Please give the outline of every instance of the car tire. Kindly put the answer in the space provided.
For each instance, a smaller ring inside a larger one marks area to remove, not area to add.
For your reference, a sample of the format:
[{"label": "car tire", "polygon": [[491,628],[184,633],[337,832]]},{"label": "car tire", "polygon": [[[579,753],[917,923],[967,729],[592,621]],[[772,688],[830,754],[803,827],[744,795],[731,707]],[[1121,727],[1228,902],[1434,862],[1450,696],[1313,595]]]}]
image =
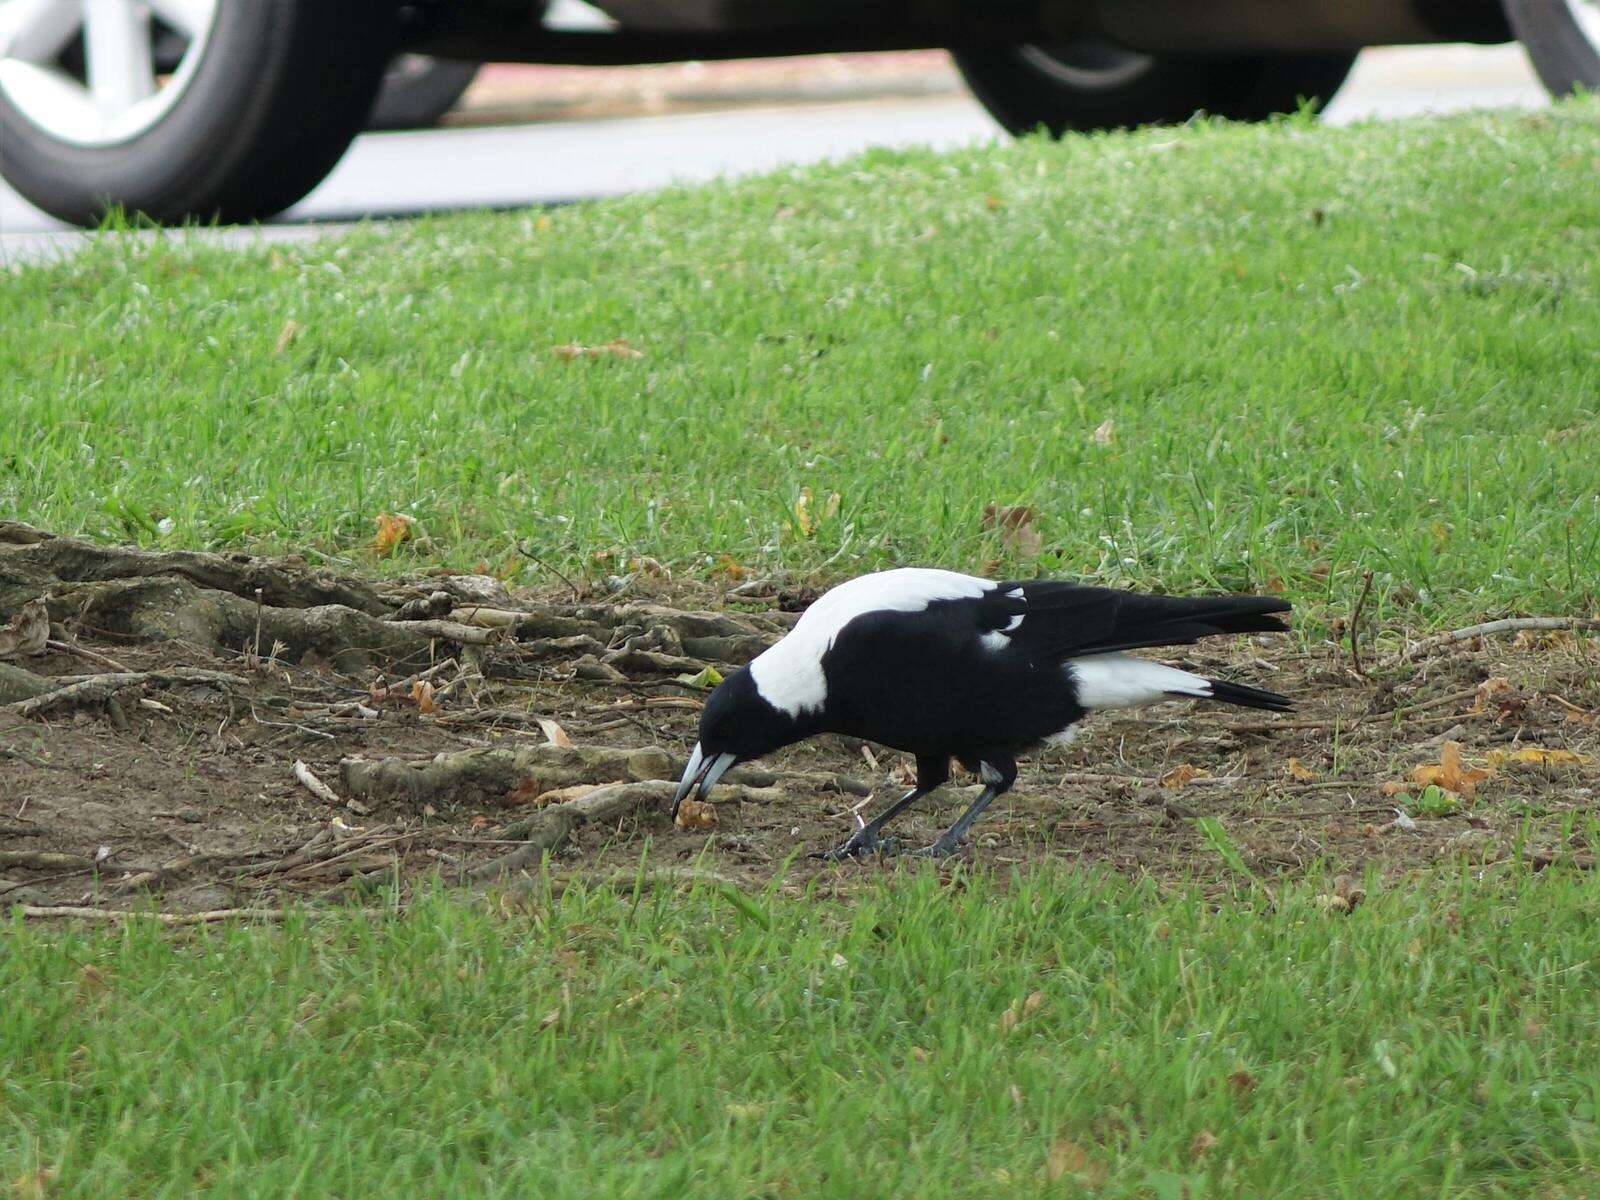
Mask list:
[{"label": "car tire", "polygon": [[1600,89],[1600,4],[1592,0],[1505,0],[1506,15],[1514,35],[1521,41],[1541,81],[1552,96],[1560,98],[1578,91]]},{"label": "car tire", "polygon": [[1103,38],[1085,37],[1056,46],[1023,46],[955,51],[953,57],[974,93],[1001,125],[1015,135],[1043,128],[1052,134],[1180,123],[1200,113],[1248,122],[1325,104],[1342,83],[1355,59],[1353,54],[1296,55],[1249,57],[1160,57],[1134,52]]},{"label": "car tire", "polygon": [[[162,223],[201,221],[244,222],[272,216],[298,201],[322,180],[366,122],[399,31],[396,0],[158,0],[110,9],[109,28],[126,34],[121,45],[92,23],[118,0],[89,0],[54,11],[80,14],[78,34],[25,24],[51,8],[47,0],[0,0],[0,67],[0,174],[32,203],[64,221],[90,226],[116,208]],[[192,20],[180,61],[169,76],[158,44],[169,33],[161,14]],[[128,96],[143,96],[119,113],[117,105]],[[127,12],[146,23],[129,31]],[[99,103],[103,87],[114,103]]]},{"label": "car tire", "polygon": [[431,128],[454,108],[473,81],[479,69],[479,64],[412,54],[401,54],[390,62],[366,127],[378,131],[395,131]]}]

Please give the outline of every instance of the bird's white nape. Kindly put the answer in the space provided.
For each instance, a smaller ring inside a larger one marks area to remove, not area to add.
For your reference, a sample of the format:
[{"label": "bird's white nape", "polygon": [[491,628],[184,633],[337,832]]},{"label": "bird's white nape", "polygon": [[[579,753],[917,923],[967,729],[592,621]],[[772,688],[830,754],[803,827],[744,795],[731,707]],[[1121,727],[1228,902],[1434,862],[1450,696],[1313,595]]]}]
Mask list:
[{"label": "bird's white nape", "polygon": [[1127,654],[1111,653],[1073,658],[1066,663],[1067,669],[1074,683],[1078,702],[1084,708],[1094,710],[1134,707],[1180,697],[1207,698],[1212,695],[1211,682],[1197,675]]},{"label": "bird's white nape", "polygon": [[920,568],[901,568],[858,577],[829,590],[807,609],[790,633],[751,662],[749,668],[759,694],[774,707],[793,716],[820,709],[826,701],[827,686],[822,659],[842,629],[855,618],[877,611],[919,612],[938,600],[978,599],[995,588],[994,582],[952,571]]}]

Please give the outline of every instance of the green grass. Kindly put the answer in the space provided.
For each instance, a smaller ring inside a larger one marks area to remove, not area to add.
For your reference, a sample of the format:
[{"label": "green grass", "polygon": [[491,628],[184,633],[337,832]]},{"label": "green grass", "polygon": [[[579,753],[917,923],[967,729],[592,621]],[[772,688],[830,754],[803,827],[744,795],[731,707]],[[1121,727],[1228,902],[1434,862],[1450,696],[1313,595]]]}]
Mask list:
[{"label": "green grass", "polygon": [[[517,913],[435,897],[399,916],[343,914],[288,926],[173,935],[142,926],[88,933],[14,923],[4,930],[6,1001],[0,1012],[0,1164],[7,1180],[42,1168],[56,1172],[50,1196],[938,1197],[1071,1195],[1085,1182],[1105,1197],[1389,1197],[1594,1196],[1600,1189],[1600,968],[1594,955],[1600,886],[1592,876],[1454,877],[1376,897],[1347,917],[1326,914],[1302,884],[1285,888],[1277,906],[1242,893],[1218,903],[1058,869],[1009,880],[970,874],[951,887],[924,869],[863,887],[852,904],[768,894],[735,904],[710,884],[686,894],[571,890]],[[1046,1188],[1052,1145],[1073,1173]],[[1040,1000],[1007,1032],[1004,1015],[1036,991]],[[1217,1139],[1198,1159],[1191,1152],[1202,1132]]]},{"label": "green grass", "polygon": [[[0,511],[63,530],[168,544],[292,550],[364,567],[375,514],[410,512],[429,537],[384,566],[516,564],[515,540],[557,564],[599,573],[646,553],[691,576],[734,563],[820,579],[902,561],[1011,572],[1044,570],[1167,589],[1279,586],[1310,611],[1348,605],[1360,570],[1376,571],[1378,612],[1422,624],[1490,610],[1579,610],[1594,605],[1600,522],[1594,455],[1600,440],[1600,106],[1347,129],[1202,127],[953,154],[873,154],[842,165],[552,212],[448,218],[319,244],[245,252],[111,238],[70,261],[0,278]],[[1599,885],[1593,878],[1433,874],[1337,918],[1316,906],[1314,883],[1207,897],[1045,866],[1013,879],[907,872],[862,885],[851,899],[571,891],[527,914],[434,895],[398,915],[340,914],[279,929],[74,931],[13,923],[0,930],[0,1185],[46,1169],[49,1195],[850,1197],[1073,1194],[1151,1197],[1593,1196],[1600,1190]],[[980,525],[984,504],[1031,504],[1044,549],[1027,555]],[[645,353],[633,361],[563,362],[550,348],[622,338]],[[1002,1015],[1036,991],[1038,1009],[1004,1033]],[[793,516],[808,487],[814,527]]]},{"label": "green grass", "polygon": [[[889,152],[762,179],[538,213],[452,217],[318,244],[239,252],[112,240],[64,265],[21,269],[0,287],[0,368],[9,419],[0,428],[0,508],[59,529],[180,544],[304,549],[363,562],[374,515],[393,508],[416,515],[432,542],[428,563],[514,565],[513,538],[559,564],[605,572],[641,553],[695,575],[719,559],[828,579],[891,563],[1093,574],[1114,583],[1173,588],[1280,586],[1298,600],[1347,608],[1361,569],[1377,571],[1379,612],[1423,624],[1493,609],[1574,611],[1592,605],[1600,532],[1594,453],[1600,429],[1600,192],[1594,187],[1600,106],[1580,102],[1537,115],[1485,115],[1334,130],[1299,122],[1022,143],[952,155]],[[1025,557],[980,526],[985,503],[1032,504],[1045,550]],[[550,347],[622,338],[645,352],[637,361],[561,362]],[[805,487],[819,516],[834,491],[839,511],[805,536],[790,512]],[[1116,440],[1102,447],[1090,435],[1110,417]]]}]

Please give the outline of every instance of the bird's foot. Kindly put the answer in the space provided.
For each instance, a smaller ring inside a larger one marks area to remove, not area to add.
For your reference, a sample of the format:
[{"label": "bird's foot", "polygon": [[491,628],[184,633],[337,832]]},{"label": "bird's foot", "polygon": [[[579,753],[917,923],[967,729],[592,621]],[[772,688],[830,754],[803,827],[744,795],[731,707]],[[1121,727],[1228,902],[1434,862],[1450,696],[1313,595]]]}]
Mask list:
[{"label": "bird's foot", "polygon": [[942,860],[953,856],[960,847],[960,839],[947,840],[942,837],[930,845],[910,852],[910,857],[923,858],[935,860]]},{"label": "bird's foot", "polygon": [[813,853],[807,857],[828,862],[839,862],[854,858],[863,858],[869,855],[889,855],[897,852],[898,838],[880,838],[876,833],[864,828],[856,831],[842,844],[828,851]]}]

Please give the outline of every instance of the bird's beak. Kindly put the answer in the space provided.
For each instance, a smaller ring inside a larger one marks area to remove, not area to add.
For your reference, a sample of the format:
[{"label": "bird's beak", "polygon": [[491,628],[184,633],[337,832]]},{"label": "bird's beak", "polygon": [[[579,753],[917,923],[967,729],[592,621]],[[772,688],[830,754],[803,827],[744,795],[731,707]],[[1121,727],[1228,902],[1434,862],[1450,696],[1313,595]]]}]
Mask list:
[{"label": "bird's beak", "polygon": [[697,798],[703,800],[722,775],[737,761],[737,756],[731,753],[724,753],[707,760],[699,743],[696,743],[672,802],[670,814],[675,821],[681,802],[698,786]]}]

